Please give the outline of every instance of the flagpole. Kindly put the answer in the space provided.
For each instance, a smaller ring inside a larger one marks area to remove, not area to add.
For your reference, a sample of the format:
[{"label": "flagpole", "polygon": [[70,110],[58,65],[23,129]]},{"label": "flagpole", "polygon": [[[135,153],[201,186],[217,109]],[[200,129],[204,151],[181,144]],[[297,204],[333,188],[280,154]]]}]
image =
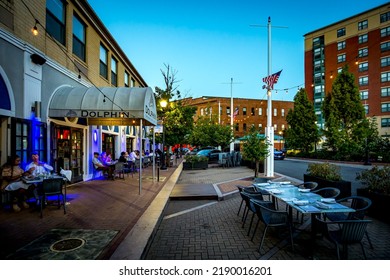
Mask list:
[{"label": "flagpole", "polygon": [[[231,119],[230,117],[230,122],[232,133],[232,134],[234,133],[233,122],[233,89],[232,91],[233,83],[233,78],[231,78],[231,98],[230,115]],[[232,139],[232,142],[230,144],[230,152],[234,151],[234,139]]]},{"label": "flagpole", "polygon": [[[274,177],[274,128],[272,125],[272,98],[271,87],[268,83],[267,90],[267,125],[265,133],[266,133],[266,138],[269,142],[268,150],[268,154],[265,160],[265,177]],[[271,74],[271,19],[272,18],[268,17],[268,72],[268,78]]]}]

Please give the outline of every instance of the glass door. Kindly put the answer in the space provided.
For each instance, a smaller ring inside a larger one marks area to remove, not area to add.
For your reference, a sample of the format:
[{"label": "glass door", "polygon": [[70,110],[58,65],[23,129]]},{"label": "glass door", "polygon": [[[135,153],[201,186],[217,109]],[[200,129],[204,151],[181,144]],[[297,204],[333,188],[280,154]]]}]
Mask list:
[{"label": "glass door", "polygon": [[81,130],[79,129],[72,129],[71,134],[71,148],[70,167],[71,171],[72,169],[73,182],[81,181],[83,178],[82,179],[83,173],[83,165],[82,154],[83,156],[82,147],[82,138],[83,134]]}]

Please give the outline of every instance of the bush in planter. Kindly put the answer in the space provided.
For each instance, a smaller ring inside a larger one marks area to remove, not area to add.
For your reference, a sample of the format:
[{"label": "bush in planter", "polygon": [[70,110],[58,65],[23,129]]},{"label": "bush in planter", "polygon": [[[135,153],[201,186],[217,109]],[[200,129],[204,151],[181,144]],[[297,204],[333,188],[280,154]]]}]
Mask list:
[{"label": "bush in planter", "polygon": [[312,163],[308,165],[307,174],[304,174],[304,182],[312,181],[317,182],[319,186],[315,189],[321,189],[327,187],[332,187],[336,188],[340,190],[340,195],[336,198],[339,199],[346,197],[351,196],[351,182],[342,180],[340,169],[337,165],[332,164],[328,163]]},{"label": "bush in planter", "polygon": [[390,195],[390,166],[386,166],[382,168],[377,167],[379,166],[374,166],[373,168],[366,170],[362,171],[358,173],[356,179],[360,181],[361,181],[362,185],[367,186],[367,190],[378,193],[383,194]]},{"label": "bush in planter", "polygon": [[326,180],[335,181],[340,181],[342,178],[340,172],[340,168],[336,165],[328,163],[312,163],[308,165],[307,174],[311,176],[322,178]]},{"label": "bush in planter", "polygon": [[356,179],[360,181],[366,188],[357,189],[357,194],[369,198],[372,202],[371,207],[367,209],[367,214],[380,220],[385,222],[390,223],[390,217],[387,213],[389,212],[390,202],[390,167],[388,166],[381,168],[375,166],[368,170],[364,170],[357,174]]},{"label": "bush in planter", "polygon": [[208,158],[205,156],[189,155],[187,155],[184,157],[185,161],[183,164],[183,168],[186,169],[206,169],[208,166]]}]

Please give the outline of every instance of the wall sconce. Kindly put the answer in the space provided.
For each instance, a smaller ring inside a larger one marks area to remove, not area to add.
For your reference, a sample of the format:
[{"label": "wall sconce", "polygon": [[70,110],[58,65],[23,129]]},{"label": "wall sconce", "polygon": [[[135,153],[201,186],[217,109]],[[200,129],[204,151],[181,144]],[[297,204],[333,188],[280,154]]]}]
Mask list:
[{"label": "wall sconce", "polygon": [[93,132],[93,139],[96,144],[97,141],[97,132],[95,129]]},{"label": "wall sconce", "polygon": [[30,57],[33,63],[40,65],[43,65],[46,61],[47,60],[43,57],[37,54],[32,54]]},{"label": "wall sconce", "polygon": [[39,101],[35,101],[34,104],[35,105],[31,107],[31,112],[33,112],[34,113],[36,118],[40,118],[41,116],[41,102]]},{"label": "wall sconce", "polygon": [[33,35],[36,36],[40,33],[39,32],[37,26],[39,23],[39,21],[37,20],[35,20],[35,24],[31,31],[32,31]]}]

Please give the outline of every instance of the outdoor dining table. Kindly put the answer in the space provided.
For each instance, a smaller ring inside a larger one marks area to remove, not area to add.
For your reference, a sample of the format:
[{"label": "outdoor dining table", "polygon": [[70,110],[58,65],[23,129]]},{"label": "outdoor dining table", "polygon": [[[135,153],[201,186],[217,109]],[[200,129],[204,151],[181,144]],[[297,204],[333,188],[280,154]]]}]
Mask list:
[{"label": "outdoor dining table", "polygon": [[271,182],[269,183],[254,183],[253,185],[261,190],[266,191],[271,195],[274,201],[280,200],[287,204],[289,209],[289,216],[292,222],[292,209],[293,209],[304,214],[309,213],[311,217],[311,235],[314,240],[316,233],[316,228],[315,217],[325,213],[344,212],[354,212],[356,210],[336,202],[334,198],[324,198],[319,195],[314,193],[307,189],[301,189],[289,182]]},{"label": "outdoor dining table", "polygon": [[[45,175],[33,177],[32,176],[24,177],[22,179],[25,183],[30,184],[42,184],[44,180],[49,179],[56,179],[60,178],[64,180],[65,183],[69,181],[69,177],[68,179],[65,175],[52,174],[48,174],[50,175]],[[66,191],[66,184],[64,188],[64,192],[65,198],[67,194]]]}]

